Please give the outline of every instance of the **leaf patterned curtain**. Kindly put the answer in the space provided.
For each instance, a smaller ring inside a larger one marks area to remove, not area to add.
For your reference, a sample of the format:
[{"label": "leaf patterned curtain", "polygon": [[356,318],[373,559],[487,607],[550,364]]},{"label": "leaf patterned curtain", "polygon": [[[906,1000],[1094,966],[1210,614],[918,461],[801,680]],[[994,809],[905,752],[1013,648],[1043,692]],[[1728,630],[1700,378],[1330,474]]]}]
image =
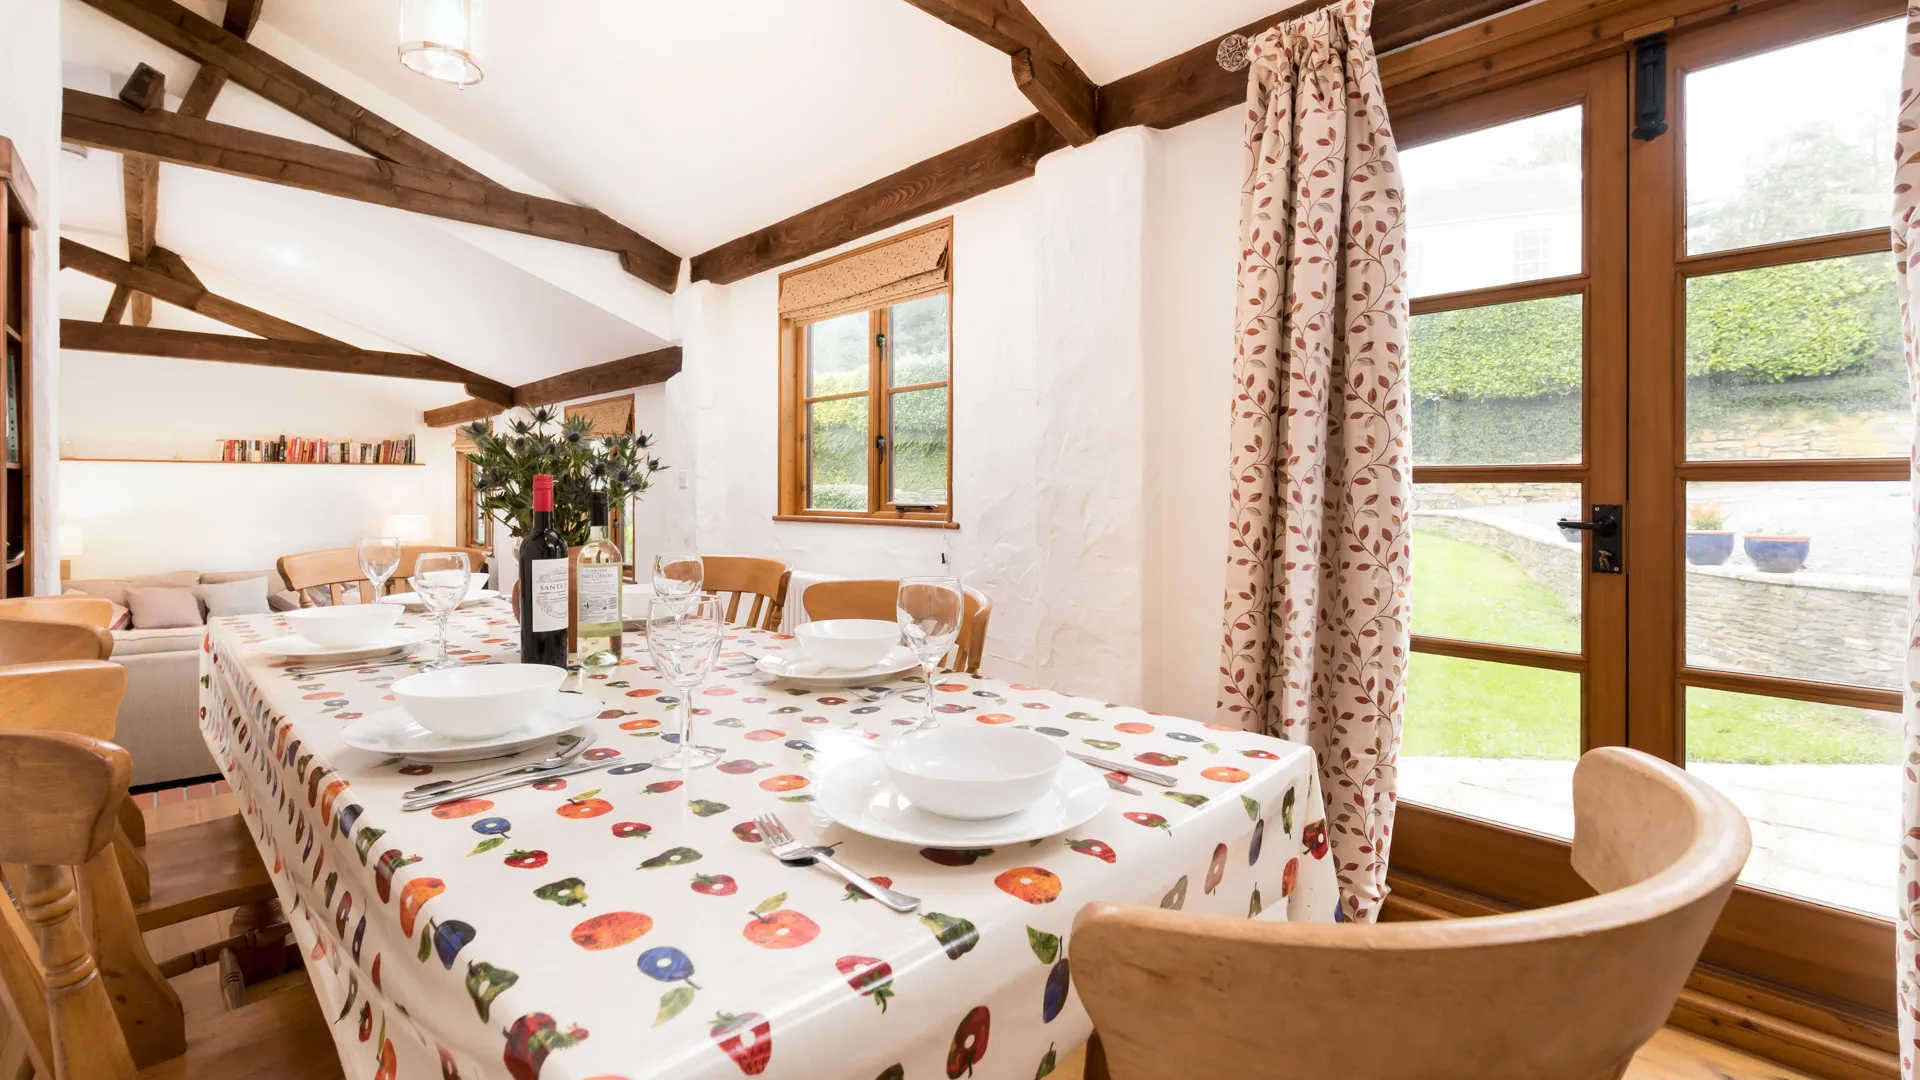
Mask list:
[{"label": "leaf patterned curtain", "polygon": [[[1920,627],[1920,449],[1912,453],[1913,547],[1916,569],[1909,583],[1909,645],[1903,701],[1905,761],[1902,792],[1902,839],[1899,859],[1900,925],[1896,940],[1899,1039],[1903,1080],[1915,1080],[1920,1071],[1920,969],[1916,963],[1916,939],[1920,934]],[[1894,208],[1892,233],[1910,397],[1916,425],[1920,425],[1920,311],[1915,293],[1914,263],[1920,254],[1920,157],[1920,2],[1910,5],[1895,149]]]},{"label": "leaf patterned curtain", "polygon": [[1377,918],[1385,887],[1409,643],[1409,401],[1406,298],[1403,293],[1404,199],[1369,28],[1374,0],[1348,0],[1274,28],[1253,43],[1246,123],[1232,423],[1230,539],[1218,721],[1309,744],[1317,752],[1341,891],[1341,916],[1359,922]]}]

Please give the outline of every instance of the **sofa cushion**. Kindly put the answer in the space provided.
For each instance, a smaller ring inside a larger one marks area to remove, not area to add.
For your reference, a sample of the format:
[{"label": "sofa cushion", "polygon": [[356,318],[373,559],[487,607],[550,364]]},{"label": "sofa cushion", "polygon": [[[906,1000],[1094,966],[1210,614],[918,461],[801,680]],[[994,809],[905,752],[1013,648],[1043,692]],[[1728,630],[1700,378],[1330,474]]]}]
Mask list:
[{"label": "sofa cushion", "polygon": [[203,626],[147,630],[125,630],[114,633],[115,644],[113,658],[117,661],[130,656],[191,651],[198,651],[206,632]]},{"label": "sofa cushion", "polygon": [[[110,631],[129,629],[131,625],[131,618],[130,611],[121,604],[109,601],[111,612],[108,629]],[[68,588],[63,591],[62,596],[90,596],[76,589]]]},{"label": "sofa cushion", "polygon": [[264,576],[255,576],[221,583],[210,583],[204,580],[195,590],[205,615],[209,617],[262,614],[269,613],[268,592],[268,579]]},{"label": "sofa cushion", "polygon": [[130,586],[126,591],[127,605],[131,610],[135,628],[143,630],[203,626],[204,620],[194,590],[189,587]]},{"label": "sofa cushion", "polygon": [[179,587],[190,588],[200,583],[201,577],[197,571],[188,570],[116,579],[75,579],[65,583],[65,588],[96,596],[103,597],[119,605],[130,607],[127,601],[126,590],[130,587]]}]

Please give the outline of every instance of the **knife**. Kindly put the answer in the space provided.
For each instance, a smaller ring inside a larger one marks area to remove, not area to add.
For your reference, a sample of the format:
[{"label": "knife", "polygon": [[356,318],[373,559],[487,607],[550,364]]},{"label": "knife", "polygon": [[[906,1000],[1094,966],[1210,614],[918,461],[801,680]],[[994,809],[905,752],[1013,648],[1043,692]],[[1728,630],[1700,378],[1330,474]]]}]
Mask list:
[{"label": "knife", "polygon": [[1073,751],[1067,751],[1068,756],[1102,769],[1124,773],[1131,777],[1161,786],[1172,787],[1178,783],[1176,776],[1142,768],[1139,764],[1118,762]]},{"label": "knife", "polygon": [[450,795],[439,795],[403,803],[401,809],[406,812],[429,809],[443,804],[494,793],[629,762],[624,758],[615,756],[603,760],[537,774],[508,778],[495,783],[472,789],[466,789]]}]

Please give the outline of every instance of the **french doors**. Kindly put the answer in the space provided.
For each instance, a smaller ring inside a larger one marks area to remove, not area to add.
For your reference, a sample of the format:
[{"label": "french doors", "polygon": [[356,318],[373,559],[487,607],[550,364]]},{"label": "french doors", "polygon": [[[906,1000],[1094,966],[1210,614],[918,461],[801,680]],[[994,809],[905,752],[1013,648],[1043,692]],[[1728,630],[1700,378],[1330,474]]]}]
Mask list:
[{"label": "french doors", "polygon": [[1573,762],[1585,748],[1625,744],[1685,766],[1730,795],[1752,822],[1756,850],[1707,958],[1879,1010],[1891,1009],[1900,737],[1911,504],[1907,480],[1911,433],[1890,249],[1891,159],[1904,28],[1886,0],[1809,0],[1642,42],[1632,52],[1396,119],[1409,212],[1414,478],[1414,632],[1394,855],[1396,867],[1523,903],[1559,902],[1582,891],[1566,866]]}]

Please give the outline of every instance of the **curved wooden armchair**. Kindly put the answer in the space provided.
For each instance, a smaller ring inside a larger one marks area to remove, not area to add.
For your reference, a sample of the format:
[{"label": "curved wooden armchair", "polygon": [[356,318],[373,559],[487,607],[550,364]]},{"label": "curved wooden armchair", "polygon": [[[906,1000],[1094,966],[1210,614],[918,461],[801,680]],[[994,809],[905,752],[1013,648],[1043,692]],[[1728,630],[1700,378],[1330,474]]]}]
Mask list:
[{"label": "curved wooden armchair", "polygon": [[0,667],[74,660],[105,660],[112,655],[114,640],[110,632],[102,627],[82,625],[59,621],[45,621],[0,617]]},{"label": "curved wooden armchair", "polygon": [[[343,1075],[328,1026],[309,983],[197,1024],[185,1024],[180,1002],[157,972],[132,922],[127,894],[106,851],[131,772],[130,757],[116,745],[76,734],[0,731],[0,819],[17,826],[0,832],[0,861],[22,868],[14,888],[23,906],[0,902],[0,994],[24,1044],[29,1073],[51,1080],[221,1080],[268,1076],[292,1080],[333,1080]],[[135,975],[156,983],[166,998],[137,1013],[124,992]],[[74,916],[80,895],[85,895],[86,922]]]},{"label": "curved wooden armchair", "polygon": [[1622,747],[1586,753],[1575,770],[1573,868],[1602,894],[1573,903],[1494,917],[1375,925],[1297,924],[1186,915],[1164,910],[1091,903],[1078,914],[1072,939],[1075,982],[1098,1033],[1088,1052],[1088,1079],[1169,1080],[1193,1076],[1200,1061],[1209,1075],[1286,1080],[1618,1080],[1638,1049],[1662,1027],[1744,864],[1752,842],[1746,820],[1725,797],[1671,765]]},{"label": "curved wooden armchair", "polygon": [[[896,597],[899,587],[898,579],[824,580],[807,587],[802,594],[802,605],[809,620],[848,619],[873,619],[892,622],[896,619]],[[992,601],[976,588],[963,587],[964,601],[961,630],[945,666],[952,670],[977,674],[984,655],[984,644],[992,611]]]},{"label": "curved wooden armchair", "polygon": [[[281,576],[298,596],[302,607],[315,606],[307,590],[327,588],[331,604],[345,603],[345,586],[355,585],[361,602],[371,602],[372,586],[360,571],[357,548],[339,548],[284,556],[277,560],[277,568]],[[388,591],[411,578],[420,555],[432,552],[459,551],[467,553],[471,569],[479,570],[484,561],[486,552],[479,548],[427,545],[404,545],[396,571],[388,583]]]},{"label": "curved wooden armchair", "polygon": [[45,596],[23,597],[0,600],[0,619],[14,619],[26,621],[70,624],[108,630],[113,622],[113,604],[103,597],[77,596]]},{"label": "curved wooden armchair", "polygon": [[[792,573],[790,565],[780,560],[737,556],[702,556],[703,589],[707,592],[728,597],[724,618],[728,622],[761,629],[777,630],[782,622]],[[751,605],[744,621],[739,618],[741,603],[745,597],[751,597]]]}]

